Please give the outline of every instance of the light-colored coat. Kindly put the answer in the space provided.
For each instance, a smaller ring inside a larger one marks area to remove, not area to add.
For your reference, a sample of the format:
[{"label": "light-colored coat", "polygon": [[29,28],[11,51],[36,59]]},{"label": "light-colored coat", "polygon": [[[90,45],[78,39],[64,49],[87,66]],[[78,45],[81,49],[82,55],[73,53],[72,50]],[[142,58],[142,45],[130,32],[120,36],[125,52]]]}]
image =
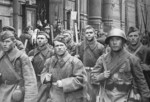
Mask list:
[{"label": "light-colored coat", "polygon": [[[105,92],[106,92],[105,99],[108,99],[108,96],[112,96],[113,97],[109,97],[109,101],[107,102],[123,102],[127,100],[127,98],[129,91],[130,90],[132,85],[132,81],[133,81],[133,85],[136,91],[140,93],[140,95],[142,95],[143,100],[144,100],[149,97],[150,97],[150,91],[147,84],[142,71],[140,64],[139,59],[127,51],[125,50],[124,50],[117,54],[117,56],[113,56],[112,57],[111,52],[104,56],[101,56],[97,61],[95,67],[94,65],[94,70],[92,71],[92,75],[95,76],[99,76],[97,80],[100,80],[95,82],[100,82],[103,87],[104,80],[108,80],[106,81]],[[105,78],[103,73],[104,71],[104,64],[102,60],[102,59],[104,60],[106,64],[107,70],[110,70],[110,76],[109,78]],[[113,71],[116,67],[114,66],[121,64],[119,67],[119,69],[115,71]],[[92,78],[93,82],[94,82],[94,78]],[[144,102],[148,102],[146,101],[141,101]],[[134,80],[131,80],[132,79]]]},{"label": "light-colored coat", "polygon": [[[13,65],[15,66],[15,70],[18,74],[19,75],[23,78],[24,82],[24,86],[25,90],[24,99],[23,98],[22,102],[36,102],[37,90],[38,92],[37,87],[37,83],[35,73],[32,65],[28,57],[24,52],[23,54],[21,50],[20,52],[17,48],[14,48],[13,52],[13,56],[11,56],[10,60],[11,60]],[[1,83],[0,88],[0,102],[15,102],[12,99],[12,95],[18,84],[18,83],[11,84],[9,85],[6,83]],[[2,79],[5,79],[11,81],[13,80],[14,75],[10,74],[8,73],[10,72],[3,72],[6,70],[2,69],[2,65],[4,64],[0,63],[0,69],[1,67],[0,72],[2,75]],[[2,56],[5,56],[3,52],[0,54],[0,58],[1,58],[0,62],[1,62],[1,59],[2,61],[4,57]],[[2,81],[5,82],[5,80]]]},{"label": "light-colored coat", "polygon": [[41,77],[41,80],[44,81],[46,72],[47,73],[50,73],[52,76],[52,83],[54,82],[58,82],[56,81],[61,80],[62,84],[62,86],[61,88],[52,84],[51,85],[49,92],[49,95],[51,102],[84,102],[84,100],[86,97],[86,92],[84,92],[84,88],[86,79],[86,72],[81,61],[78,59],[72,56],[67,52],[66,53],[62,59],[60,60],[55,56],[54,56],[46,61],[45,68]]}]

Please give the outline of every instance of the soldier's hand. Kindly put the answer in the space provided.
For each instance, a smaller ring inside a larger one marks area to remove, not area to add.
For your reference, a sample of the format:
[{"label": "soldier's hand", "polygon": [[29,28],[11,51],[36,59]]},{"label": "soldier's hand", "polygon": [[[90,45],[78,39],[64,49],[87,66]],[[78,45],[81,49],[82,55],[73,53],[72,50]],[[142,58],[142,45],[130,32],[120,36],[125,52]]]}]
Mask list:
[{"label": "soldier's hand", "polygon": [[91,75],[91,79],[94,81],[92,82],[97,82],[101,80],[103,76],[103,74],[101,73],[96,75],[92,74]]},{"label": "soldier's hand", "polygon": [[29,59],[31,62],[33,60],[33,56],[30,56]]},{"label": "soldier's hand", "polygon": [[74,57],[79,58],[81,57],[78,55],[74,55]]},{"label": "soldier's hand", "polygon": [[52,75],[48,73],[45,75],[45,80],[46,82],[50,82],[51,81],[51,77]]},{"label": "soldier's hand", "polygon": [[136,100],[140,100],[141,96],[140,98],[140,94],[135,94],[135,98]]},{"label": "soldier's hand", "polygon": [[108,78],[110,75],[110,71],[104,71],[103,73],[105,78]]},{"label": "soldier's hand", "polygon": [[62,87],[62,82],[59,80],[56,82],[52,84],[55,85],[59,87]]}]

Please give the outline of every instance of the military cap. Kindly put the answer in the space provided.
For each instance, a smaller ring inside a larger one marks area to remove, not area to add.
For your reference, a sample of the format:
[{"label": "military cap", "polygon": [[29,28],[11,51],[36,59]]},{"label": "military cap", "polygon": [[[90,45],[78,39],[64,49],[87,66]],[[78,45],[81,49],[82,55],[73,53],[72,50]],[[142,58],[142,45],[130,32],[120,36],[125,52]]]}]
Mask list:
[{"label": "military cap", "polygon": [[3,31],[0,36],[0,40],[3,41],[8,38],[15,38],[14,34],[10,31]]},{"label": "military cap", "polygon": [[15,28],[11,26],[5,26],[1,29],[4,31],[8,30],[13,31],[15,32]]},{"label": "military cap", "polygon": [[56,41],[62,42],[62,43],[66,44],[65,41],[64,36],[62,35],[58,35],[54,38],[53,42]]},{"label": "military cap", "polygon": [[132,25],[129,29],[128,34],[129,36],[130,33],[139,31],[138,28],[137,28],[133,26]]},{"label": "military cap", "polygon": [[50,37],[46,32],[42,31],[38,32],[38,35],[42,35],[46,36],[47,39],[51,38]]}]

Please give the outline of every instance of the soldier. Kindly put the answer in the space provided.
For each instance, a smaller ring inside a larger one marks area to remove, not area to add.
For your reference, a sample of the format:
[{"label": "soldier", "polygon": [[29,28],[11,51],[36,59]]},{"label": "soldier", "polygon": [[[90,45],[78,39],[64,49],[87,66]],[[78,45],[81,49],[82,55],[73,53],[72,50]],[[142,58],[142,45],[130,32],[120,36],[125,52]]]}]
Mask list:
[{"label": "soldier", "polygon": [[76,45],[73,39],[73,32],[70,30],[64,30],[66,31],[62,31],[64,32],[62,33],[64,37],[66,44],[68,52],[73,56],[76,54]]},{"label": "soldier", "polygon": [[141,64],[143,65],[142,69],[143,67],[143,70],[150,70],[150,67],[146,66],[149,65],[150,65],[149,60],[148,62],[148,58],[150,58],[150,48],[149,48],[145,46],[140,42],[141,38],[140,32],[136,29],[136,30],[131,31],[133,32],[128,33],[128,37],[127,35],[128,39],[128,43],[127,50],[131,53],[137,56],[141,60]]},{"label": "soldier", "polygon": [[139,102],[141,96],[142,100],[141,102],[149,102],[148,98],[150,97],[150,91],[143,75],[139,60],[138,58],[127,51],[124,47],[126,40],[127,40],[124,31],[121,30],[117,28],[115,28],[110,31],[108,36],[105,41],[105,43],[109,45],[111,49],[109,53],[102,56],[97,60],[96,64],[93,69],[91,77],[93,82],[98,83],[100,82],[101,85],[100,86],[99,99],[103,99],[104,101],[102,102]]},{"label": "soldier", "polygon": [[38,83],[38,87],[39,91],[38,96],[38,102],[46,102],[48,95],[47,85],[42,85],[41,81],[40,83],[40,77],[42,69],[43,71],[44,65],[44,64],[46,60],[47,59],[53,55],[54,51],[53,52],[53,48],[52,46],[48,44],[48,40],[49,36],[45,33],[46,32],[40,31],[37,36],[37,48],[34,49],[30,51],[28,55],[30,56],[31,59],[32,57],[32,63],[35,70],[36,75]]},{"label": "soldier", "polygon": [[25,53],[25,48],[23,44],[19,39],[16,33],[16,31],[14,27],[10,26],[4,26],[2,29],[2,31],[11,31],[14,35],[16,39],[16,45],[18,49],[24,51]]},{"label": "soldier", "polygon": [[[93,68],[96,62],[99,57],[100,56],[102,55],[104,50],[104,46],[101,43],[97,42],[96,37],[95,39],[96,34],[95,36],[95,31],[93,27],[91,26],[87,26],[85,29],[85,38],[84,40],[79,47],[79,57],[82,61],[85,67],[88,67],[90,69],[92,66]],[[89,77],[88,80],[88,89],[92,102],[95,102],[96,98],[95,100],[96,97],[95,97],[97,89],[97,86],[94,85],[94,86],[90,84],[91,82]],[[90,71],[92,70],[87,70],[88,72],[88,78],[90,75]]]},{"label": "soldier", "polygon": [[79,47],[79,56],[80,58],[83,62],[84,66],[88,67],[92,67],[96,64],[95,63],[99,56],[101,56],[104,50],[104,46],[102,44],[98,43],[95,37],[96,35],[95,36],[95,31],[93,27],[91,26],[87,26],[85,29],[85,38],[84,40]]},{"label": "soldier", "polygon": [[86,78],[86,72],[84,67],[81,61],[75,57],[72,56],[68,53],[67,48],[65,44],[65,42],[62,36],[63,35],[58,35],[54,40],[54,45],[55,55],[48,59],[45,64],[45,68],[41,76],[41,81],[45,83],[47,82],[51,83],[50,90],[49,89],[50,102],[85,102],[86,94],[84,91],[84,89]]},{"label": "soldier", "polygon": [[0,84],[0,102],[36,102],[37,91],[37,83],[35,73],[32,65],[27,55],[21,51],[17,49],[15,42],[16,40],[13,33],[9,31],[5,31],[1,33],[1,38],[3,50],[0,54],[0,71],[1,75]]}]

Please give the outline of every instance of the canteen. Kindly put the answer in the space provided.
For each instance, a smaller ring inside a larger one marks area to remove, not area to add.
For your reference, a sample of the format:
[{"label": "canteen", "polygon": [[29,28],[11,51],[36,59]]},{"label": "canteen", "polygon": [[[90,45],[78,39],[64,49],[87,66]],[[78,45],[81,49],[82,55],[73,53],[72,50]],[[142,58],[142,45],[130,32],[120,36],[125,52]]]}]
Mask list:
[{"label": "canteen", "polygon": [[23,98],[24,95],[22,90],[21,90],[20,86],[17,86],[17,87],[14,91],[12,95],[12,99],[16,102],[20,102]]}]

